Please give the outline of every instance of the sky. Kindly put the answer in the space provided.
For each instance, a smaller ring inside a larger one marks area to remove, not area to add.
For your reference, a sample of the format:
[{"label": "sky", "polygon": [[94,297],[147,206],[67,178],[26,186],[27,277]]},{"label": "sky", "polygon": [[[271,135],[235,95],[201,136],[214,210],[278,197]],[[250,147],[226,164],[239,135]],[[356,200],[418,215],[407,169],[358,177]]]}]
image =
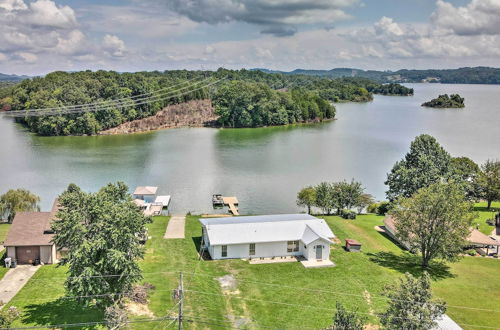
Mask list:
[{"label": "sky", "polygon": [[442,68],[455,68],[467,66],[487,66],[500,67],[500,0],[122,0],[0,0],[0,73],[39,75],[54,71],[99,70],[133,71],[168,70],[172,69],[263,68],[289,71],[297,68],[310,69],[329,69],[339,67],[382,70]]}]

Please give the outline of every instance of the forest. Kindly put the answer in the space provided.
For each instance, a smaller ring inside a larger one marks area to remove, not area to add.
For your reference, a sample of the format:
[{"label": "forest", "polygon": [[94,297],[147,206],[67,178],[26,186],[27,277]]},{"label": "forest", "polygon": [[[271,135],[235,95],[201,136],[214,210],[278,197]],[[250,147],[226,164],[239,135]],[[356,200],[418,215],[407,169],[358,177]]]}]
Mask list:
[{"label": "forest", "polygon": [[422,82],[429,78],[435,78],[434,82],[465,84],[500,84],[500,68],[482,67],[465,67],[456,69],[436,69],[410,70],[404,69],[396,71],[363,70],[351,68],[337,68],[329,70],[308,70],[298,69],[290,72],[274,71],[263,69],[255,69],[267,72],[279,73],[291,75],[308,75],[331,78],[350,77],[358,77],[367,78],[380,83],[400,82],[415,83]]},{"label": "forest", "polygon": [[[221,117],[219,121],[221,126],[238,127],[252,127],[285,124],[321,120],[334,117],[336,111],[330,102],[364,102],[372,100],[374,93],[390,95],[411,95],[414,91],[397,84],[384,85],[364,78],[345,78],[333,79],[304,75],[269,74],[260,71],[220,69],[216,71],[189,71],[185,70],[124,73],[109,71],[54,72],[42,77],[26,79],[16,84],[0,90],[0,106],[3,111],[67,107],[72,105],[89,104],[98,102],[107,106],[105,110],[47,116],[28,116],[15,119],[35,133],[46,136],[69,135],[93,135],[126,122],[147,117],[155,114],[168,105],[186,102],[191,100],[212,99]],[[133,101],[147,93],[161,93],[163,97],[156,97],[151,103]],[[238,104],[228,99],[233,94],[242,103]],[[201,82],[220,82],[216,85],[208,86]],[[190,88],[196,83],[199,88]],[[116,99],[123,100],[117,105]]]}]

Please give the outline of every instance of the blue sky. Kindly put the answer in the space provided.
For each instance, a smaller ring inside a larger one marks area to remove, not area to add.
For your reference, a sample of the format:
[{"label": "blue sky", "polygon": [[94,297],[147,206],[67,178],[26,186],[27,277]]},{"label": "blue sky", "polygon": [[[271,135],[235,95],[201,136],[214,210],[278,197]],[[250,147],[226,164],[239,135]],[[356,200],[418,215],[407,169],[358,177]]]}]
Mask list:
[{"label": "blue sky", "polygon": [[298,68],[330,69],[336,67],[353,67],[365,69],[394,70],[405,68],[448,68],[483,65],[500,67],[500,0],[130,0],[126,1],[38,0],[0,0],[0,73],[41,74],[56,70],[108,69],[122,71],[159,70],[183,68],[198,69],[265,67],[270,69],[291,70]]}]

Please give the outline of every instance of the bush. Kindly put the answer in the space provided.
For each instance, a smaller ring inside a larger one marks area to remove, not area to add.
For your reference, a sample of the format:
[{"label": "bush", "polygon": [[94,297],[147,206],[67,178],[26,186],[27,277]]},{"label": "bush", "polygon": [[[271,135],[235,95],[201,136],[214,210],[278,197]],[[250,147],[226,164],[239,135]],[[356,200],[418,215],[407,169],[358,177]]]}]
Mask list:
[{"label": "bush", "polygon": [[147,282],[142,285],[135,285],[132,289],[127,295],[128,298],[137,303],[146,304],[148,301],[149,294],[151,290],[154,290],[155,286],[152,284]]},{"label": "bush", "polygon": [[379,215],[384,215],[388,212],[390,205],[390,203],[386,201],[382,201],[384,202],[370,204],[367,208],[367,212],[370,213],[375,213]]},{"label": "bush", "polygon": [[474,249],[470,249],[466,251],[465,252],[465,253],[471,256],[475,256],[477,254],[475,250]]},{"label": "bush", "polygon": [[111,330],[125,329],[128,323],[128,319],[126,310],[120,305],[118,303],[108,306],[105,310],[105,320],[107,328]]},{"label": "bush", "polygon": [[367,208],[367,213],[377,213],[377,208],[378,210],[379,203],[374,203],[370,204]]},{"label": "bush", "polygon": [[0,300],[0,328],[10,328],[11,324],[18,318],[19,318],[20,314],[16,307],[3,308],[3,304]]},{"label": "bush", "polygon": [[356,212],[351,210],[345,209],[341,211],[341,214],[342,218],[347,219],[353,220],[356,219]]}]

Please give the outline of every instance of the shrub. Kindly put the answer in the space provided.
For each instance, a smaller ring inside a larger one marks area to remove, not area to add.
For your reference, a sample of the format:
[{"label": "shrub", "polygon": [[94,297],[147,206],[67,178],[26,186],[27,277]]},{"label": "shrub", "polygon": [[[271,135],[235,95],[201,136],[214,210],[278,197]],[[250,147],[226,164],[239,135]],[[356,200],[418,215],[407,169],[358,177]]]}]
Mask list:
[{"label": "shrub", "polygon": [[477,254],[475,250],[474,249],[470,249],[466,251],[465,252],[465,253],[471,256],[475,256]]},{"label": "shrub", "polygon": [[379,215],[384,215],[388,212],[390,205],[390,203],[386,201],[382,201],[384,202],[374,203],[370,204],[367,208],[367,212],[370,213],[375,213]]},{"label": "shrub", "polygon": [[389,210],[390,206],[390,203],[386,201],[382,201],[384,202],[380,202],[377,210],[377,214],[381,215],[385,215]]},{"label": "shrub", "polygon": [[149,294],[151,290],[154,290],[155,286],[152,284],[147,282],[141,285],[135,285],[129,293],[128,293],[127,297],[131,299],[133,301],[137,303],[146,304],[148,301]]},{"label": "shrub", "polygon": [[341,211],[341,214],[342,218],[346,219],[350,219],[352,220],[356,219],[356,212],[348,209],[345,209]]},{"label": "shrub", "polygon": [[3,308],[3,304],[0,300],[0,328],[10,328],[11,324],[18,318],[19,318],[20,314],[16,307]]},{"label": "shrub", "polygon": [[111,330],[126,329],[128,321],[127,313],[122,306],[117,303],[109,306],[105,309],[105,320],[107,328]]}]

